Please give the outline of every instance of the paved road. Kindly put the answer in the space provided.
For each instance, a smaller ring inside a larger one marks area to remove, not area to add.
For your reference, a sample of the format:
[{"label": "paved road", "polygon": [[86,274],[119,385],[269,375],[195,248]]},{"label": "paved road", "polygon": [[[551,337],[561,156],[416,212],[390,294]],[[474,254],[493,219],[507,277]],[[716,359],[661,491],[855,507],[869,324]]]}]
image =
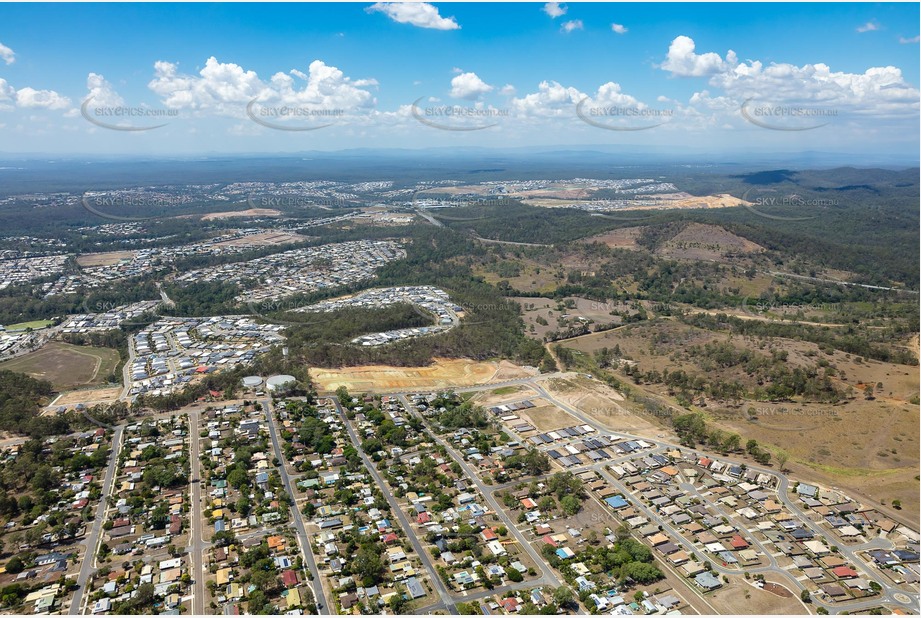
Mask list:
[{"label": "paved road", "polygon": [[[322,615],[330,615],[329,604],[324,591],[319,571],[312,552],[308,534],[305,527],[302,514],[298,508],[295,501],[291,508],[300,548],[305,561],[313,577],[310,583],[318,608],[318,613]],[[293,485],[286,469],[286,462],[280,444],[274,420],[274,410],[270,400],[266,399],[261,402],[266,415],[269,432],[275,454],[280,464],[278,468],[282,481],[289,496],[293,502],[295,494]]]},{"label": "paved road", "polygon": [[89,532],[85,542],[86,547],[82,565],[76,582],[78,586],[69,610],[70,615],[76,615],[80,613],[84,595],[91,575],[95,569],[95,558],[99,544],[102,529],[108,504],[108,499],[113,487],[124,426],[117,426],[114,431],[112,441],[112,447],[109,457],[109,464],[104,478],[100,501]]},{"label": "paved road", "polygon": [[426,426],[429,434],[435,442],[444,447],[449,455],[458,463],[469,481],[473,482],[490,507],[500,518],[508,530],[513,534],[520,545],[529,555],[537,568],[541,573],[541,577],[536,580],[527,582],[527,586],[551,585],[557,588],[561,583],[543,559],[510,518],[503,507],[499,505],[493,495],[493,488],[482,483],[479,475],[456,451],[453,446],[436,434],[421,415],[418,415],[416,410],[403,394],[398,397],[409,414],[415,414]]},{"label": "paved road", "polygon": [[358,452],[365,466],[389,503],[392,511],[399,520],[417,555],[425,567],[444,607],[452,614],[456,615],[459,613],[452,597],[434,566],[428,554],[417,537],[396,499],[388,489],[387,485],[374,464],[361,448],[361,443],[344,412],[337,398],[331,398],[354,446]]},{"label": "paved road", "polygon": [[204,522],[202,514],[202,498],[201,494],[202,480],[200,465],[200,452],[199,421],[200,417],[198,409],[191,409],[188,414],[189,422],[190,454],[190,488],[191,504],[189,553],[192,566],[191,575],[193,581],[192,588],[192,615],[204,615],[205,588],[204,581],[203,556],[206,546],[211,544],[205,542],[202,536]]},{"label": "paved road", "polygon": [[[868,609],[884,603],[917,608],[919,603],[919,593],[895,587],[879,576],[858,557],[855,550],[867,548],[863,546],[844,546],[836,537],[813,522],[795,503],[788,495],[790,480],[774,470],[746,462],[748,468],[767,474],[778,479],[777,492],[779,498],[790,511],[798,516],[818,537],[826,540],[829,546],[838,546],[843,555],[862,570],[867,577],[883,586],[882,594],[870,599],[845,603],[825,602],[819,598],[813,598],[814,605],[823,606],[831,613]],[[641,439],[655,445],[655,449],[646,453],[675,449],[687,451],[686,447],[657,439],[634,435],[606,426],[569,405],[558,400],[545,390],[538,379],[528,378],[508,381],[501,384],[492,384],[454,389],[457,392],[473,392],[493,389],[502,385],[528,385],[540,396],[596,430],[617,434],[629,439]],[[805,587],[786,570],[779,567],[769,553],[764,554],[768,556],[771,566],[747,569],[751,573],[776,574],[793,584],[793,589],[797,592]],[[672,528],[657,515],[653,513],[638,501],[634,501],[647,515],[650,520],[660,523],[687,546],[693,549],[693,544]],[[590,467],[603,473],[607,465],[611,465],[615,460],[606,461],[571,469],[576,471]],[[632,493],[605,473],[606,477],[622,490],[625,496],[632,497]],[[715,564],[717,572],[738,575],[739,570],[725,569]],[[907,595],[909,602],[905,603],[898,600],[896,594]],[[406,405],[405,394],[399,394],[402,399]],[[468,471],[472,480],[478,477]],[[553,376],[541,376],[541,380]],[[491,494],[489,488],[483,494]]]}]

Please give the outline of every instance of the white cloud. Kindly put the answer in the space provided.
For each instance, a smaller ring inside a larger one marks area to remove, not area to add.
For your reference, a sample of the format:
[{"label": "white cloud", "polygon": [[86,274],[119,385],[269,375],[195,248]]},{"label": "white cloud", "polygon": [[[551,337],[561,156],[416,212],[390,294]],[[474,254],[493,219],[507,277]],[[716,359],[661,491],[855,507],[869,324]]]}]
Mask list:
[{"label": "white cloud", "polygon": [[510,105],[517,115],[532,117],[561,117],[565,116],[576,117],[575,107],[585,99],[589,99],[586,103],[589,107],[610,106],[644,108],[648,107],[632,96],[623,92],[619,84],[610,81],[601,85],[594,94],[589,95],[573,87],[566,87],[555,81],[544,81],[539,84],[537,91],[511,100]]},{"label": "white cloud", "polygon": [[576,30],[583,30],[583,22],[580,20],[572,20],[563,23],[561,27],[561,31],[565,33],[570,33]]},{"label": "white cloud", "polygon": [[93,73],[89,73],[87,79],[87,85],[88,93],[84,100],[91,99],[91,103],[95,106],[122,106],[124,102],[120,95],[115,91],[113,86],[101,75]]},{"label": "white cloud", "polygon": [[[752,98],[765,102],[812,105],[836,109],[840,115],[849,112],[879,115],[917,115],[921,94],[918,89],[906,82],[900,69],[892,66],[867,68],[863,73],[834,72],[828,65],[821,63],[799,66],[786,63],[772,63],[766,67],[757,59],[739,63],[735,53],[728,52],[725,60],[715,53],[696,54],[693,40],[687,37],[678,37],[671,44],[666,61],[659,67],[677,76],[708,76],[708,85],[718,88],[738,106],[740,102]],[[706,92],[694,94],[690,103],[699,103],[710,97]]]},{"label": "white cloud", "polygon": [[901,44],[918,44],[921,39],[921,35],[917,35],[909,38],[903,37],[898,38]]},{"label": "white cloud", "polygon": [[624,34],[628,32],[628,28],[621,24],[613,23],[611,25],[611,29],[614,33],[619,34]]},{"label": "white cloud", "polygon": [[502,87],[499,91],[501,95],[506,96],[513,96],[516,92],[516,88],[511,84],[507,84]]},{"label": "white cloud", "polygon": [[0,110],[10,111],[16,108],[38,108],[54,110],[64,109],[70,106],[70,99],[52,90],[39,90],[29,87],[17,89],[10,84],[4,79],[0,77]]},{"label": "white cloud", "polygon": [[881,28],[879,24],[873,21],[870,21],[858,27],[855,30],[859,33],[871,32],[880,30]]},{"label": "white cloud", "polygon": [[454,17],[446,18],[441,17],[437,8],[427,2],[378,2],[366,8],[366,12],[382,12],[396,22],[410,24],[418,27],[441,30],[456,30],[461,28]]},{"label": "white cloud", "polygon": [[[263,102],[273,101],[288,105],[294,104],[326,109],[344,109],[367,108],[376,104],[376,100],[366,88],[378,85],[374,79],[354,80],[347,77],[337,68],[316,59],[309,65],[307,74],[298,70],[276,73],[266,83],[253,71],[232,63],[221,63],[211,56],[198,76],[180,73],[176,64],[163,61],[155,62],[155,77],[147,86],[161,97],[165,105],[172,108],[238,113],[253,98]],[[297,80],[307,83],[298,88]]]},{"label": "white cloud", "polygon": [[567,6],[558,2],[547,2],[544,6],[542,10],[548,15],[552,18],[555,19],[567,13],[568,8]]},{"label": "white cloud", "polygon": [[494,88],[485,82],[472,72],[466,72],[455,76],[451,81],[451,90],[450,95],[455,98],[460,98],[473,100],[478,98],[482,95],[492,91]]},{"label": "white cloud", "polygon": [[1,43],[0,44],[0,60],[2,60],[8,65],[12,65],[15,61],[15,52],[10,48]]},{"label": "white cloud", "polygon": [[719,54],[711,52],[699,55],[695,53],[695,43],[691,38],[683,35],[675,38],[670,45],[665,62],[660,67],[670,72],[673,76],[696,77],[714,74],[726,70],[735,63],[736,59],[735,53],[730,50],[727,54],[727,61],[723,60]]},{"label": "white cloud", "polygon": [[17,106],[24,108],[42,108],[56,110],[68,108],[70,105],[70,99],[52,90],[37,90],[30,87],[26,87],[16,91],[16,100]]}]

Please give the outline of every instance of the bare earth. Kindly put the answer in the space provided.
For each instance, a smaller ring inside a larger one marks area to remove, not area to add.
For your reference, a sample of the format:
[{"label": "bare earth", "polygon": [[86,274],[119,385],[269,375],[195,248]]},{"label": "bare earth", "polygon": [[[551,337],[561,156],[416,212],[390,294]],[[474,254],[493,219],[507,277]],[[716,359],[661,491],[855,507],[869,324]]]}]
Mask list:
[{"label": "bare earth", "polygon": [[54,402],[51,408],[56,408],[60,406],[70,407],[80,403],[86,404],[111,403],[117,401],[122,389],[121,387],[89,389],[62,393]]},{"label": "bare earth", "polygon": [[276,209],[256,208],[238,211],[230,211],[210,213],[202,216],[202,220],[222,219],[226,218],[237,217],[278,216],[282,213]]},{"label": "bare earth", "polygon": [[136,251],[112,251],[114,252],[93,253],[80,255],[76,260],[79,266],[84,267],[109,266],[117,263],[122,260],[130,260],[136,255]]},{"label": "bare earth", "polygon": [[297,234],[285,232],[267,232],[237,239],[225,241],[217,244],[214,246],[234,246],[245,245],[270,246],[303,241],[308,238]]},{"label": "bare earth", "polygon": [[319,390],[329,392],[334,391],[341,386],[345,386],[352,392],[379,391],[383,392],[416,389],[421,390],[468,386],[517,378],[527,377],[531,373],[506,361],[500,362],[481,362],[459,359],[436,359],[432,365],[424,367],[398,367],[379,365],[341,368],[337,369],[314,368],[309,371]]}]

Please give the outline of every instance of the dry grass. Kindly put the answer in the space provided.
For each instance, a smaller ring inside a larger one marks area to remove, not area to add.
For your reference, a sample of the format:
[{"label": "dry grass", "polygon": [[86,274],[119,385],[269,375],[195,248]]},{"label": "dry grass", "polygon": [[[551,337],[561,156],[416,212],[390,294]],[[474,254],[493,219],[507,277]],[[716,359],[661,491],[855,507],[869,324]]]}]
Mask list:
[{"label": "dry grass", "polygon": [[130,260],[136,255],[136,251],[114,251],[110,252],[83,254],[76,258],[77,264],[82,267],[93,267],[114,265],[123,260]]},{"label": "dry grass", "polygon": [[50,381],[56,390],[66,390],[81,386],[100,383],[102,379],[115,369],[119,361],[119,356],[117,350],[74,345],[53,341],[36,351],[0,364],[0,368],[27,374],[33,377]]}]

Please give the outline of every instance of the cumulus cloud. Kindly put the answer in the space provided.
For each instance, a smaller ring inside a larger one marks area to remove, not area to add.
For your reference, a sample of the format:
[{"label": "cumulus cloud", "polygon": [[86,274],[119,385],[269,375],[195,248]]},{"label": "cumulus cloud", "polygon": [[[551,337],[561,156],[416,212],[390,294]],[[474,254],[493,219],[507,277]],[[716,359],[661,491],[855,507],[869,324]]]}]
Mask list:
[{"label": "cumulus cloud", "polygon": [[326,109],[345,109],[367,108],[376,104],[376,99],[367,88],[378,85],[374,79],[352,80],[337,68],[316,59],[309,65],[307,74],[298,70],[275,73],[266,83],[254,72],[233,63],[222,63],[212,56],[197,76],[181,73],[175,63],[159,61],[154,64],[155,77],[147,86],[162,98],[164,104],[172,108],[198,110],[237,111],[254,99],[264,103],[270,101],[290,105],[294,104]]},{"label": "cumulus cloud", "polygon": [[7,111],[18,108],[61,110],[70,107],[70,99],[52,90],[40,90],[29,87],[17,89],[4,79],[0,77],[0,109]]},{"label": "cumulus cloud", "polygon": [[736,63],[736,57],[734,52],[730,50],[725,61],[719,54],[712,52],[701,54],[695,53],[695,43],[691,38],[683,35],[675,38],[670,45],[665,62],[660,66],[674,76],[689,77],[696,77],[710,75],[724,71]]},{"label": "cumulus cloud", "polygon": [[583,22],[580,20],[571,20],[563,23],[561,27],[561,31],[565,33],[570,33],[576,30],[583,30]]},{"label": "cumulus cloud", "polygon": [[858,27],[855,29],[859,33],[863,33],[877,31],[881,29],[880,25],[874,21],[870,21]]},{"label": "cumulus cloud", "polygon": [[52,90],[39,90],[29,87],[25,87],[16,91],[16,102],[18,107],[27,108],[41,108],[55,110],[65,109],[70,107],[70,99]]},{"label": "cumulus cloud", "polygon": [[612,31],[617,34],[624,34],[628,32],[628,28],[621,24],[613,23],[612,22],[611,27]]},{"label": "cumulus cloud", "polygon": [[15,53],[13,50],[2,43],[0,43],[0,60],[4,61],[6,65],[12,65],[15,61]]},{"label": "cumulus cloud", "polygon": [[473,100],[493,90],[493,86],[486,83],[473,72],[466,72],[455,76],[451,81],[451,87],[450,95],[455,98],[459,98]]},{"label": "cumulus cloud", "polygon": [[917,35],[909,38],[903,37],[898,38],[901,44],[918,44],[921,39],[921,35]]},{"label": "cumulus cloud", "polygon": [[575,117],[575,107],[584,100],[589,99],[584,103],[590,107],[633,107],[641,109],[648,107],[633,96],[623,92],[621,86],[614,82],[608,82],[600,86],[594,94],[587,94],[574,87],[567,87],[555,81],[542,81],[538,86],[537,91],[511,100],[510,105],[517,115],[532,117],[561,117],[566,116]]},{"label": "cumulus cloud", "polygon": [[109,106],[120,106],[124,104],[122,97],[117,93],[112,85],[101,75],[94,73],[89,73],[87,79],[87,86],[88,92],[87,96],[84,100],[90,99],[92,105]]},{"label": "cumulus cloud", "polygon": [[568,9],[567,6],[558,2],[547,2],[544,6],[542,10],[553,19],[560,17],[566,13]]},{"label": "cumulus cloud", "polygon": [[516,92],[516,88],[511,84],[507,84],[502,87],[499,91],[501,95],[506,96],[513,96]]},{"label": "cumulus cloud", "polygon": [[[672,41],[667,58],[660,68],[679,76],[706,76],[710,86],[721,89],[725,95],[738,102],[753,98],[764,101],[804,104],[819,104],[824,107],[835,107],[842,111],[882,115],[917,114],[921,94],[918,89],[906,82],[900,69],[892,66],[867,68],[863,73],[836,72],[824,63],[797,65],[785,63],[772,63],[766,66],[756,59],[740,63],[731,50],[724,59],[715,53],[696,54],[694,40],[681,36]],[[692,103],[711,99],[707,93],[698,93]]]},{"label": "cumulus cloud", "polygon": [[421,2],[377,2],[365,10],[369,12],[381,12],[396,22],[408,24],[423,28],[442,30],[456,30],[461,28],[454,17],[444,18],[440,16],[438,9],[429,3]]}]

